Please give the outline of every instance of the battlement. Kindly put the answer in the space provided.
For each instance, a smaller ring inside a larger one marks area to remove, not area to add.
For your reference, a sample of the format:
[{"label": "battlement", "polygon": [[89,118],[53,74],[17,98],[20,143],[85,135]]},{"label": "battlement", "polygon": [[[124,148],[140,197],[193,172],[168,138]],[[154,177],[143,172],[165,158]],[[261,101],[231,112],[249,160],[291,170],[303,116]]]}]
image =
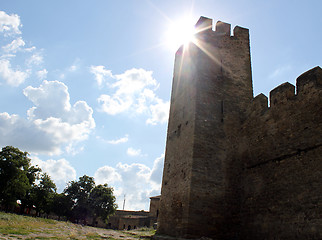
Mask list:
[{"label": "battlement", "polygon": [[295,95],[295,86],[287,82],[280,85],[271,91],[270,92],[270,106],[273,107],[277,105],[286,103],[288,100],[293,99],[293,98]]},{"label": "battlement", "polygon": [[212,30],[213,21],[212,19],[201,16],[195,25],[195,28],[197,32],[200,32]]},{"label": "battlement", "polygon": [[216,29],[215,31],[218,35],[220,34],[230,36],[231,34],[231,24],[225,23],[226,22],[217,21],[216,25]]},{"label": "battlement", "polygon": [[[293,104],[299,101],[303,101],[303,98],[311,98],[319,92],[322,88],[322,69],[318,66],[317,66],[299,76],[296,81],[296,87],[288,82],[282,84],[271,90],[269,94],[270,98],[268,103],[268,98],[262,93],[256,96],[253,100],[249,112],[251,116],[261,115],[267,110],[282,107],[287,107],[286,104]],[[296,88],[296,94],[294,93]],[[269,102],[269,107],[267,106]]]},{"label": "battlement", "polygon": [[[215,35],[216,36],[231,36],[231,24],[220,21],[217,21],[216,25],[215,26],[215,31],[212,31],[213,27],[213,21],[214,20],[201,16],[195,25],[195,27],[197,34],[204,33],[211,33]],[[242,37],[243,38],[249,38],[249,29],[238,26],[235,26],[233,32],[233,36],[238,38]]]},{"label": "battlement", "polygon": [[304,95],[310,92],[310,90],[312,87],[321,88],[322,86],[322,69],[318,66],[304,73],[297,78],[296,82],[297,90],[297,94],[299,95],[303,94]]},{"label": "battlement", "polygon": [[[248,141],[255,145],[249,146],[250,152],[256,151],[256,155],[261,157],[255,158],[248,157],[245,161],[247,167],[251,167],[266,163],[267,159],[279,159],[278,156],[285,155],[294,154],[301,150],[302,146],[308,146],[312,147],[318,143],[322,144],[321,139],[315,139],[309,136],[313,136],[316,129],[321,118],[322,74],[322,69],[318,66],[298,76],[296,83],[297,94],[295,94],[295,86],[287,82],[282,84],[270,91],[269,108],[268,105],[268,99],[264,94],[260,94],[253,99],[250,107],[248,116],[243,125],[244,134],[249,136]],[[284,147],[286,135],[288,140],[293,143]],[[267,148],[260,148],[256,145],[263,145]],[[281,151],[276,151],[277,147]],[[307,135],[307,138],[302,137]]]}]

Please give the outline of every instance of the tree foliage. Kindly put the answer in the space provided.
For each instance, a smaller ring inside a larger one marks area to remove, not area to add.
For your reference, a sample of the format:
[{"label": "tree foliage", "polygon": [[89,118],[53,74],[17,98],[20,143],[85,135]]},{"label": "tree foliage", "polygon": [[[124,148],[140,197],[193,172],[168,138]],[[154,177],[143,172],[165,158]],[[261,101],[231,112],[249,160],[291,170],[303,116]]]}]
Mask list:
[{"label": "tree foliage", "polygon": [[54,182],[53,182],[48,174],[44,173],[43,173],[40,179],[40,180],[39,184],[33,186],[32,190],[31,191],[31,198],[33,203],[36,207],[37,214],[42,213],[42,212],[47,214],[48,215],[52,209],[53,204],[54,196],[56,192],[56,186]]},{"label": "tree foliage", "polygon": [[86,175],[80,177],[78,182],[72,180],[64,191],[64,192],[73,202],[72,212],[74,217],[78,220],[82,220],[85,221],[86,217],[92,217],[94,222],[97,217],[101,217],[105,221],[110,215],[114,213],[117,207],[115,203],[115,197],[113,194],[113,189],[107,186],[107,184],[95,186],[94,178]]},{"label": "tree foliage", "polygon": [[52,210],[59,218],[60,219],[61,217],[65,217],[69,220],[72,216],[72,208],[74,203],[69,196],[64,193],[59,193],[61,194],[55,193],[53,199],[52,206]]},{"label": "tree foliage", "polygon": [[105,184],[103,185],[99,185],[93,188],[89,196],[89,204],[92,210],[93,216],[93,222],[95,222],[97,217],[101,217],[102,220],[106,222],[109,216],[115,213],[117,206],[115,203],[116,198],[113,194],[113,188],[107,186],[109,185]]},{"label": "tree foliage", "polygon": [[28,152],[23,152],[18,149],[11,146],[7,146],[3,147],[0,153],[0,203],[6,206],[7,208],[16,204],[17,200],[23,199],[28,191],[32,188],[37,174],[40,170],[39,168],[31,166],[30,161],[31,161],[28,157]]},{"label": "tree foliage", "polygon": [[96,186],[94,178],[86,175],[80,177],[78,181],[71,181],[60,195],[56,191],[56,186],[48,174],[44,173],[40,174],[42,169],[31,165],[31,161],[28,157],[29,154],[11,146],[6,146],[0,152],[0,205],[5,206],[7,210],[9,206],[13,206],[17,204],[17,200],[21,200],[21,214],[26,207],[31,208],[35,206],[38,215],[45,212],[48,215],[51,211],[60,217],[64,216],[71,220],[82,220],[84,223],[87,218],[92,218],[94,224],[99,216],[104,222],[114,213],[117,207],[113,193],[113,189],[106,184]]},{"label": "tree foliage", "polygon": [[88,201],[89,195],[91,191],[94,187],[95,185],[94,178],[86,175],[85,175],[81,177],[80,176],[79,181],[71,181],[67,187],[64,191],[70,198],[73,202],[74,203],[72,209],[73,216],[75,219],[85,221],[86,217],[90,215],[91,211],[89,204],[88,206]]}]

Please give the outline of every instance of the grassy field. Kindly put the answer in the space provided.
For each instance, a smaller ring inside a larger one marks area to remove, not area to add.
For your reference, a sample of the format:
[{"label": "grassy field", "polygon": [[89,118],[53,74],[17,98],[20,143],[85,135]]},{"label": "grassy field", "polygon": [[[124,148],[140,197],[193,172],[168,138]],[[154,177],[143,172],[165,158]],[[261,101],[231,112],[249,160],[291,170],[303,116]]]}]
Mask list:
[{"label": "grassy field", "polygon": [[63,222],[47,219],[24,216],[0,212],[0,239],[23,239],[27,240],[36,239],[97,239],[127,239],[131,240],[138,239],[150,239],[154,234],[154,230],[150,229],[139,229],[131,231],[119,231],[83,226],[77,224],[73,224],[69,222]]}]

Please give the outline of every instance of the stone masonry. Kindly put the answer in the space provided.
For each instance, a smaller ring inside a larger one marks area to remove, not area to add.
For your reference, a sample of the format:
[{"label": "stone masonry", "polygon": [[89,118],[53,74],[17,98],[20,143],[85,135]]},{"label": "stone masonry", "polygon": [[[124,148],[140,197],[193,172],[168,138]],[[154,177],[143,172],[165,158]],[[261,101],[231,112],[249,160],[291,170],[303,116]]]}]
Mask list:
[{"label": "stone masonry", "polygon": [[176,53],[167,139],[158,225],[156,239],[197,239],[203,237],[218,239],[322,239],[322,69],[318,67],[314,68],[298,77],[296,87],[286,82],[270,92],[269,107],[267,97],[263,94],[253,97],[249,39],[249,30],[236,26],[231,36],[231,25],[218,21],[214,32],[212,28],[212,20],[201,16],[196,25],[197,32],[194,41],[180,48]]}]

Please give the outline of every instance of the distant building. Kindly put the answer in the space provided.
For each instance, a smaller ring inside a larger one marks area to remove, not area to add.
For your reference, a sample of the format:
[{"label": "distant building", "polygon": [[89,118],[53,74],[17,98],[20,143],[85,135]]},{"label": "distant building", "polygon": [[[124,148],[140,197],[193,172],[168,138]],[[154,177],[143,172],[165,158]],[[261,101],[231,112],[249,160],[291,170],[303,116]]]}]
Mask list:
[{"label": "distant building", "polygon": [[159,196],[150,197],[150,210],[149,208],[150,225],[151,227],[155,225],[156,225],[159,214],[160,202],[161,195],[157,195]]},{"label": "distant building", "polygon": [[109,217],[108,222],[106,227],[112,229],[124,230],[123,229],[129,230],[145,227],[149,227],[150,225],[149,211],[135,211],[117,210],[114,216]]},{"label": "distant building", "polygon": [[145,227],[153,227],[153,225],[157,223],[157,219],[159,214],[159,207],[160,197],[162,196],[155,196],[150,198],[150,208],[149,212],[147,211],[135,211],[117,210],[114,216],[109,217],[107,225],[104,223],[98,223],[97,227],[104,227],[112,229],[125,230],[123,229],[128,230],[140,228]]}]

